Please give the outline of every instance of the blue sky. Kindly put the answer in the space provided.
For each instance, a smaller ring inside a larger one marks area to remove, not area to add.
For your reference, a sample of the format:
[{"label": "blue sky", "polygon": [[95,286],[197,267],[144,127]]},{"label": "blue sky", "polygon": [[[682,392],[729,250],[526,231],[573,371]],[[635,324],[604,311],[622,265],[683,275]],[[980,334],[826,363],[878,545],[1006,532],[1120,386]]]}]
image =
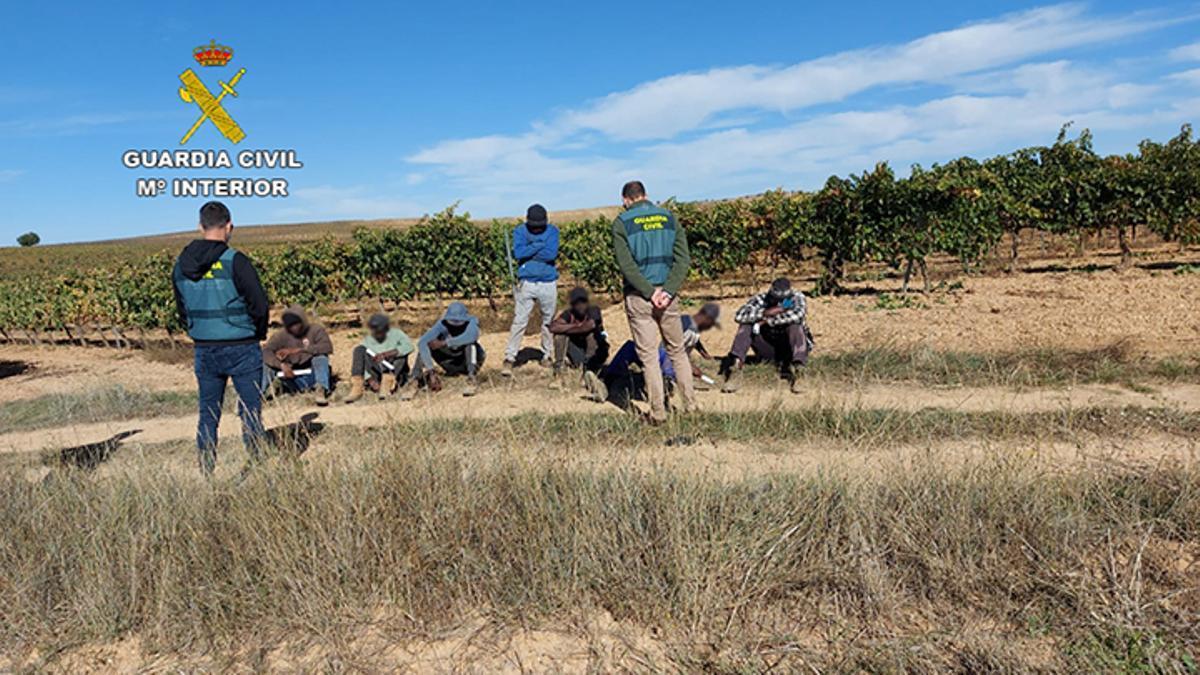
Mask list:
[{"label": "blue sky", "polygon": [[[290,180],[290,198],[228,200],[239,224],[421,215],[457,201],[478,217],[520,214],[534,200],[554,210],[612,204],[623,181],[642,177],[653,197],[707,198],[758,192],[772,187],[814,188],[832,174],[860,171],[883,159],[900,169],[968,154],[979,156],[1050,141],[1067,120],[1094,129],[1101,152],[1129,152],[1142,137],[1164,139],[1200,116],[1200,2],[974,3],[953,2],[757,3],[415,3],[213,2],[198,3],[8,3],[0,33],[7,54],[0,67],[0,244],[10,245],[18,233],[34,229],[48,242],[102,239],[192,228],[200,199],[136,198],[135,177],[282,175]],[[126,149],[173,149],[198,112],[176,96],[179,72],[192,66],[211,89],[241,66],[248,71],[228,109],[248,135],[234,147],[206,123],[188,149],[296,149],[306,168],[292,172],[200,171],[138,172],[120,165]],[[235,48],[235,59],[224,69],[195,67],[190,51],[212,39]]]}]

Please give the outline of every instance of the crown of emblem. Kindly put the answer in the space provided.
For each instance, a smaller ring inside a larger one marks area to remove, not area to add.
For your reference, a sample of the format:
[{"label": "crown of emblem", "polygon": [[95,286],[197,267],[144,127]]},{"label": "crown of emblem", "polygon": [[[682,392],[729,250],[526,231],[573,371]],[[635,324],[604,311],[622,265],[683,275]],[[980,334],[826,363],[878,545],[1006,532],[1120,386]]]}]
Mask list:
[{"label": "crown of emblem", "polygon": [[217,66],[224,66],[233,58],[233,49],[227,46],[216,44],[213,39],[209,45],[201,45],[193,50],[193,55],[196,61],[202,66],[208,67]]}]

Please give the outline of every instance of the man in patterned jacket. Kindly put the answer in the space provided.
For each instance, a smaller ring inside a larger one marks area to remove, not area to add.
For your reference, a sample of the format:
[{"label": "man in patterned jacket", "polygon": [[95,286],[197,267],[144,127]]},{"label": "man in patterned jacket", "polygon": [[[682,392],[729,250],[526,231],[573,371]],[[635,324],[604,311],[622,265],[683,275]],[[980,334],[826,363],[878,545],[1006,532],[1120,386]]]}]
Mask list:
[{"label": "man in patterned jacket", "polygon": [[800,393],[798,369],[806,363],[813,345],[806,321],[806,303],[803,294],[793,290],[788,279],[780,278],[774,281],[768,291],[754,296],[736,312],[735,320],[739,327],[724,366],[725,381],[722,387],[723,393],[734,393],[740,389],[743,368],[751,348],[759,361],[775,363],[789,381],[792,393]]}]

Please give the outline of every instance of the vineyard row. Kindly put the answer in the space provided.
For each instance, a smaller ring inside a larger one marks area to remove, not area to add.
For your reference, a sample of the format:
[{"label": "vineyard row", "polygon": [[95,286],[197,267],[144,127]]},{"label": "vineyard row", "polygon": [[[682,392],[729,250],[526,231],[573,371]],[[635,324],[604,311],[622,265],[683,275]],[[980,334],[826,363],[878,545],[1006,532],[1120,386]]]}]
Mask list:
[{"label": "vineyard row", "polygon": [[[963,158],[929,168],[914,167],[910,175],[899,179],[885,163],[858,175],[831,178],[816,192],[773,191],[754,197],[710,203],[669,202],[687,233],[693,258],[692,277],[711,279],[758,263],[790,263],[814,255],[823,270],[814,293],[838,292],[849,265],[882,262],[910,274],[924,271],[928,256],[949,255],[971,267],[1009,236],[1011,264],[1017,264],[1021,232],[1036,230],[1068,236],[1114,231],[1127,259],[1132,229],[1147,227],[1165,240],[1191,244],[1200,241],[1200,146],[1188,126],[1166,143],[1143,141],[1135,154],[1102,156],[1095,153],[1089,131],[1070,138],[1065,128],[1053,145],[1023,149],[982,161]],[[351,303],[368,298],[397,301],[429,296],[491,297],[510,287],[505,249],[505,223],[480,227],[451,207],[406,229],[357,230],[349,242],[326,239],[251,254],[273,303],[301,303],[312,306]],[[160,253],[139,262],[0,282],[0,338],[13,339],[23,331],[68,330],[73,326],[108,325],[118,343],[139,330],[179,331],[171,285],[172,254]],[[610,247],[610,220],[598,219],[561,224],[560,265],[567,278],[598,291],[616,290],[620,283]]]}]

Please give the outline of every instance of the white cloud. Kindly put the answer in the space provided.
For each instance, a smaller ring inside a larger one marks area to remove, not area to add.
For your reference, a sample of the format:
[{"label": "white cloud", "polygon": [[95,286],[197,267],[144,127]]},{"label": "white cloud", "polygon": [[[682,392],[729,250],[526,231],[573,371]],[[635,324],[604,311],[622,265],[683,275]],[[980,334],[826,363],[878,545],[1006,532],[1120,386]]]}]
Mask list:
[{"label": "white cloud", "polygon": [[1200,42],[1190,44],[1178,47],[1170,51],[1169,55],[1172,60],[1179,61],[1200,61]]},{"label": "white cloud", "polygon": [[[630,177],[642,177],[653,185],[673,185],[685,197],[728,195],[780,185],[814,185],[831,173],[861,170],[884,158],[898,164],[1010,149],[1010,145],[1047,142],[1066,121],[1102,129],[1132,129],[1148,123],[1177,122],[1178,116],[1200,111],[1185,101],[1171,100],[1169,80],[1157,82],[1141,73],[1123,74],[1109,62],[1035,61],[1072,48],[1107,45],[1122,38],[1150,32],[1171,22],[1143,13],[1096,17],[1076,3],[1031,10],[936,33],[904,44],[849,51],[791,65],[744,65],[665,77],[567,109],[549,120],[533,121],[525,133],[447,140],[408,156],[428,186],[440,178],[474,209],[503,213],[528,200],[551,199],[572,206],[613,202],[616,187]],[[854,103],[854,96],[869,91],[878,92],[869,106]],[[806,115],[811,108],[839,103],[842,110]],[[1192,82],[1191,70],[1176,77]]]},{"label": "white cloud", "polygon": [[335,217],[339,219],[364,219],[409,217],[422,211],[418,204],[409,200],[382,196],[379,188],[364,185],[350,186],[319,185],[303,187],[292,187],[287,205],[273,212],[276,217],[290,219],[320,218]]},{"label": "white cloud", "polygon": [[1200,86],[1200,68],[1174,73],[1169,76],[1169,79],[1175,81],[1182,82],[1196,86]]}]

